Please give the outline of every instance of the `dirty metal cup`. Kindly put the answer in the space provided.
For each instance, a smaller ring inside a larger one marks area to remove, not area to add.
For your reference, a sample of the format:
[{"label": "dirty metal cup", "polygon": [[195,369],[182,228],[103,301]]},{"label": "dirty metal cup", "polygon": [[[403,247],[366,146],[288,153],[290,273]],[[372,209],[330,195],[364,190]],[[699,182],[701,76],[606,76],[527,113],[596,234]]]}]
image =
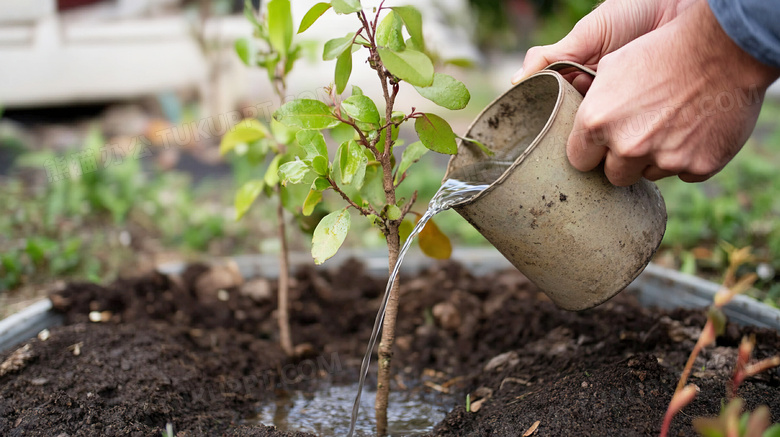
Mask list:
[{"label": "dirty metal cup", "polygon": [[664,201],[655,184],[645,179],[627,187],[616,187],[607,180],[602,166],[588,172],[581,172],[570,165],[566,153],[566,145],[582,97],[560,73],[569,70],[595,75],[593,71],[574,63],[559,62],[519,83],[488,106],[470,126],[466,138],[481,142],[496,154],[489,157],[471,141],[460,141],[457,155],[451,157],[445,177],[490,186],[478,195],[455,206],[455,210],[469,222],[517,268],[541,289],[559,307],[569,310],[582,310],[601,304],[621,291],[642,272],[659,246],[665,231],[667,217]]}]

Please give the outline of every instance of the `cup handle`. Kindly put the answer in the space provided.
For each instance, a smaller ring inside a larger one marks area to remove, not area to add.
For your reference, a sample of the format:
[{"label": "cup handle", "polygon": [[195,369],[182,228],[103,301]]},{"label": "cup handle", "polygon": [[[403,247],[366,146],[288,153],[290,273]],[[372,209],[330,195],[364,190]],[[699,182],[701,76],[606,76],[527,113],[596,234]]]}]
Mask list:
[{"label": "cup handle", "polygon": [[581,71],[590,75],[595,78],[596,76],[596,72],[589,68],[575,62],[569,61],[560,61],[553,63],[546,67],[545,70],[550,70],[558,72],[564,75],[563,71],[569,69],[573,68]]}]

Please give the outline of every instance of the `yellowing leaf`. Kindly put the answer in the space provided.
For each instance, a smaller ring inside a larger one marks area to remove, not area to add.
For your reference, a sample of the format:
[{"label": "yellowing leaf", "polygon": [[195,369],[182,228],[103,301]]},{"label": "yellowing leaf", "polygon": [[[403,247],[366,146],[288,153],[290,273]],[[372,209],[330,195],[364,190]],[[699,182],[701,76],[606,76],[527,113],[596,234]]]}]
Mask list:
[{"label": "yellowing leaf", "polygon": [[312,240],[312,255],[316,265],[321,264],[335,254],[343,243],[350,228],[351,220],[348,209],[344,209],[335,211],[329,214],[320,221],[314,232]]},{"label": "yellowing leaf", "polygon": [[268,136],[268,129],[256,119],[245,119],[224,135],[220,144],[220,154],[224,155],[231,151],[239,144],[248,144]]},{"label": "yellowing leaf", "polygon": [[265,185],[264,180],[251,180],[246,183],[237,191],[235,199],[236,220],[242,218],[262,191]]},{"label": "yellowing leaf", "polygon": [[420,233],[418,237],[420,248],[425,255],[435,259],[450,259],[452,252],[452,246],[448,237],[444,234],[440,230],[433,220],[429,220],[428,222]]},{"label": "yellowing leaf", "polygon": [[310,190],[308,195],[304,202],[302,210],[302,214],[305,216],[310,216],[313,212],[317,204],[321,202],[323,195],[321,191],[314,190]]},{"label": "yellowing leaf", "polygon": [[399,233],[401,244],[405,243],[414,228],[414,224],[410,220],[405,219],[401,223],[399,227]]}]

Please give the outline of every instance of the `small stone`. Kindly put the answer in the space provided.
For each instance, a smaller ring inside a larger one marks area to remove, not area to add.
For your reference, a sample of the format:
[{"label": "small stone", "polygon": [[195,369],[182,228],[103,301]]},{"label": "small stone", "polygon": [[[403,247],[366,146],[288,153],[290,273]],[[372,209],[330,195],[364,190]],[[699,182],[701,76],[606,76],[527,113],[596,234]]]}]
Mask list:
[{"label": "small stone", "polygon": [[100,312],[100,322],[106,322],[110,321],[113,315],[113,313],[109,311],[104,311]]},{"label": "small stone", "polygon": [[212,266],[209,270],[199,276],[195,283],[195,289],[197,294],[200,299],[212,299],[219,291],[241,286],[243,283],[243,279],[240,273],[238,266],[235,262],[231,261],[224,264]]},{"label": "small stone", "polygon": [[94,323],[101,322],[101,312],[97,311],[90,311],[89,314],[89,320]]},{"label": "small stone", "polygon": [[455,330],[461,325],[461,317],[460,313],[454,304],[450,302],[442,302],[435,305],[432,310],[432,313],[437,323],[443,328],[447,330]]},{"label": "small stone", "polygon": [[512,367],[518,364],[520,360],[516,352],[510,351],[496,356],[489,361],[484,367],[485,372],[499,371],[506,366]]},{"label": "small stone", "polygon": [[272,293],[269,281],[261,278],[262,279],[255,279],[247,282],[239,288],[239,293],[243,296],[249,297],[249,298],[258,303],[262,303],[270,301],[272,298]]},{"label": "small stone", "polygon": [[42,386],[48,383],[48,379],[40,377],[36,378],[33,378],[30,382],[31,385],[38,386]]},{"label": "small stone", "polygon": [[81,353],[81,347],[83,344],[83,342],[79,342],[68,347],[70,348],[67,349],[71,350],[74,356],[79,356]]},{"label": "small stone", "polygon": [[49,339],[51,334],[50,335],[50,331],[47,329],[41,330],[38,334],[37,338],[41,341],[45,341]]},{"label": "small stone", "polygon": [[587,381],[583,381],[581,385],[583,387],[581,388],[586,388],[588,387],[588,383]]},{"label": "small stone", "polygon": [[775,270],[771,264],[765,263],[760,263],[756,269],[756,273],[759,278],[763,280],[769,280],[775,278]]},{"label": "small stone", "polygon": [[217,293],[217,298],[221,301],[225,302],[229,300],[230,296],[228,292],[224,289],[220,289]]},{"label": "small stone", "polygon": [[121,231],[118,238],[121,245],[125,247],[129,247],[132,241],[132,240],[131,236],[129,232],[125,230],[124,230],[122,231]]},{"label": "small stone", "polygon": [[295,346],[293,352],[296,357],[307,357],[314,356],[316,352],[314,346],[309,343],[302,343]]}]

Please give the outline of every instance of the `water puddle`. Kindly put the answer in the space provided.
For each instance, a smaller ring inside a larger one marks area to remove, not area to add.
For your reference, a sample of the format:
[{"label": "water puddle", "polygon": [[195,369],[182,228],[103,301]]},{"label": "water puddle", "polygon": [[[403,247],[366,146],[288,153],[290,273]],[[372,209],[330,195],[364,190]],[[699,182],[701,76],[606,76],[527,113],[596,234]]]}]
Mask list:
[{"label": "water puddle", "polygon": [[[307,432],[322,436],[343,436],[349,433],[352,405],[357,389],[357,384],[335,385],[319,389],[315,392],[295,391],[289,392],[289,396],[279,397],[271,404],[265,404],[252,422],[276,427],[281,431],[292,431]],[[434,425],[444,419],[445,415],[456,405],[452,396],[421,392],[417,390],[400,391],[395,390],[390,393],[388,413],[390,436],[414,436],[423,435],[431,431]],[[376,432],[374,425],[374,401],[376,392],[366,390],[360,401],[360,407],[355,436],[374,436]]]},{"label": "water puddle", "polygon": [[[477,183],[469,183],[454,179],[447,179],[430,202],[425,214],[421,217],[403,245],[394,268],[389,277],[381,306],[377,315],[367,349],[361,366],[360,377],[354,402],[352,408],[350,426],[347,433],[347,437],[352,437],[354,432],[357,428],[357,423],[360,417],[359,412],[362,406],[361,397],[371,358],[378,339],[384,318],[391,290],[395,282],[406,254],[415,238],[433,216],[454,206],[473,198],[488,188],[489,184]],[[390,421],[388,411],[388,422]],[[392,403],[389,398],[388,403]],[[365,407],[361,409],[365,411]]]}]

